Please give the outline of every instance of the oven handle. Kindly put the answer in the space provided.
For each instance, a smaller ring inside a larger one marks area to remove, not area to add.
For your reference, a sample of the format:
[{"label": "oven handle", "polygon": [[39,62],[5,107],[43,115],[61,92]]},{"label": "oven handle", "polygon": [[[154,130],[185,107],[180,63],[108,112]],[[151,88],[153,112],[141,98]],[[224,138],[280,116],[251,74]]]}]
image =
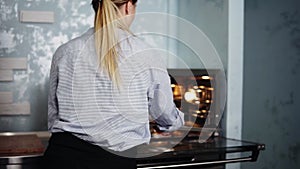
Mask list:
[{"label": "oven handle", "polygon": [[160,166],[146,167],[139,167],[136,169],[163,169],[168,168],[183,167],[203,165],[216,164],[222,164],[231,163],[240,162],[253,161],[253,158],[251,157],[245,157],[241,158],[237,158],[222,160],[206,162],[192,163],[181,164],[171,165]]}]

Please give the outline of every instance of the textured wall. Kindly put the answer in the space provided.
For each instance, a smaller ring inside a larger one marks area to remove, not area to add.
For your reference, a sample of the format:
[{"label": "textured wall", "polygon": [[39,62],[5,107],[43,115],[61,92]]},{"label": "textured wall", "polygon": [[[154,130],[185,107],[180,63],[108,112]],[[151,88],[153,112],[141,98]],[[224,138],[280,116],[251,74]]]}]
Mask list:
[{"label": "textured wall", "polygon": [[299,112],[300,98],[300,92],[299,88],[300,82],[300,0],[288,0],[284,1],[280,0],[246,0],[245,27],[245,48],[244,99],[243,122],[243,138],[247,140],[252,140],[266,144],[266,149],[261,155],[257,163],[246,163],[242,165],[242,169],[300,169],[300,136],[298,132],[300,116]]},{"label": "textured wall", "polygon": [[[72,0],[74,1],[60,0],[0,0],[0,20],[1,24],[0,29],[0,36],[1,40],[0,51],[0,57],[23,57],[27,58],[28,62],[27,70],[14,71],[14,82],[4,82],[0,83],[0,90],[13,92],[13,103],[25,102],[29,101],[31,109],[31,114],[24,116],[0,116],[0,131],[22,131],[43,130],[47,130],[47,94],[49,70],[52,56],[53,53],[58,46],[83,32],[92,25],[93,19],[92,12],[88,1]],[[30,23],[23,23],[19,22],[19,10],[53,11],[55,15],[55,22],[52,24]]]}]

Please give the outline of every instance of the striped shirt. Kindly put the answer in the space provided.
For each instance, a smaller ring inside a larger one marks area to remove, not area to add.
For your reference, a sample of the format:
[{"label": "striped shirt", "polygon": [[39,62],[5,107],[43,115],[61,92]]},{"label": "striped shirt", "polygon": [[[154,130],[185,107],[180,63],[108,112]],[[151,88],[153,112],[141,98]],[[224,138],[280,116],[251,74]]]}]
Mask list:
[{"label": "striped shirt", "polygon": [[98,62],[94,46],[94,30],[92,27],[83,35],[68,42],[57,49],[52,60],[50,75],[50,88],[48,102],[48,127],[51,132],[70,132],[74,135],[90,143],[116,151],[123,151],[141,144],[149,143],[151,135],[149,127],[149,119],[155,120],[161,130],[171,131],[179,128],[184,124],[183,113],[176,108],[173,102],[173,97],[170,85],[170,80],[165,66],[162,61],[160,51],[149,47],[142,41],[136,37],[122,30],[118,30],[119,44],[118,52],[119,56],[118,65],[118,70],[121,80],[120,87],[116,87],[105,72],[98,67]]}]

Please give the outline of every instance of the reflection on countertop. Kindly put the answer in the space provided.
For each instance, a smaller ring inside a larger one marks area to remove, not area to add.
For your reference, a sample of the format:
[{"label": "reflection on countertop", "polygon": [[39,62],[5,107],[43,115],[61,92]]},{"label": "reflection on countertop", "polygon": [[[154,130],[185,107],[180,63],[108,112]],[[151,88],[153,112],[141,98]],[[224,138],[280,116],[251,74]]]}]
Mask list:
[{"label": "reflection on countertop", "polygon": [[[226,163],[250,161],[256,161],[261,150],[264,150],[265,146],[264,144],[255,143],[246,141],[235,140],[222,137],[210,137],[205,143],[196,138],[185,139],[173,137],[166,137],[164,138],[152,138],[150,145],[143,145],[138,148],[138,156],[143,157],[137,159],[137,168],[152,168],[160,166],[164,168],[186,166],[194,166],[212,164],[217,164],[221,165]],[[4,133],[0,134],[1,141],[0,148],[0,165],[22,165],[22,163],[31,164],[34,166],[40,159],[47,144],[50,134],[47,132],[37,132],[33,133]],[[240,157],[227,158],[229,154],[240,153]],[[8,147],[4,147],[5,143]],[[16,149],[16,153],[12,151]],[[28,141],[24,140],[25,137]]]}]

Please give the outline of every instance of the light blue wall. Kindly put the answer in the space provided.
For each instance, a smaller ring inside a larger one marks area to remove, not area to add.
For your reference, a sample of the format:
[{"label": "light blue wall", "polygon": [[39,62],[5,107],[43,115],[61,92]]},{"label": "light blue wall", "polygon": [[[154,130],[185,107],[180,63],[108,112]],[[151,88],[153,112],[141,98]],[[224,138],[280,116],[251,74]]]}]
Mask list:
[{"label": "light blue wall", "polygon": [[[178,0],[178,16],[190,22],[203,32],[209,39],[212,43],[216,49],[219,55],[225,69],[227,68],[228,50],[228,0]],[[189,49],[189,47],[179,42],[178,49],[178,54],[185,62],[190,68],[206,68],[200,60],[198,56]],[[186,31],[186,25],[179,25],[178,32],[179,33],[187,34],[190,33]],[[191,39],[195,44],[199,44],[200,39]]]},{"label": "light blue wall", "polygon": [[300,84],[300,0],[245,0],[245,38],[244,79],[243,130],[243,139],[264,143],[266,144],[266,150],[262,152],[257,163],[246,163],[242,165],[243,169],[300,169],[300,145],[299,124],[300,116],[299,112],[300,98],[300,92],[299,88]]},{"label": "light blue wall", "polygon": [[[70,1],[66,0],[0,0],[0,23],[1,21],[0,32],[1,38],[0,57],[26,57],[28,61],[28,70],[14,71],[14,82],[0,82],[0,91],[9,91],[13,92],[13,103],[29,101],[31,108],[31,114],[28,116],[0,116],[0,131],[24,131],[47,130],[47,96],[49,71],[52,55],[58,46],[64,43],[87,30],[93,24],[93,12],[88,1],[74,0]],[[55,15],[55,22],[52,24],[28,23],[19,23],[19,10],[53,11]],[[4,44],[11,40],[9,45]],[[5,41],[2,37],[6,37]]]}]

